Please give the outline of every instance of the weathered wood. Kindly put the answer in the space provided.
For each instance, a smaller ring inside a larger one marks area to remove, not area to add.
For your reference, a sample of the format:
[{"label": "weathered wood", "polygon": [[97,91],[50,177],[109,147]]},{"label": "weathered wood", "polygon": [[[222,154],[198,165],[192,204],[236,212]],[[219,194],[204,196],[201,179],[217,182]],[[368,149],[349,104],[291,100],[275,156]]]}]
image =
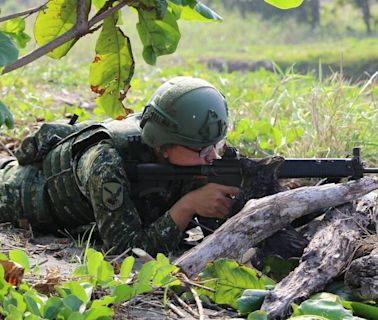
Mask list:
[{"label": "weathered wood", "polygon": [[[342,273],[351,261],[358,247],[360,246],[363,235],[366,235],[366,229],[369,223],[369,215],[376,202],[371,200],[371,193],[362,199],[358,205],[353,208],[351,204],[346,204],[327,213],[321,226],[316,233],[305,250],[299,266],[277,285],[273,291],[265,298],[262,309],[268,312],[270,319],[275,319],[284,318],[290,311],[290,307],[292,303],[299,303],[305,299],[311,294],[323,289],[328,282]],[[367,278],[373,279],[378,272],[377,266],[375,272],[371,273],[361,270],[361,276]],[[355,282],[356,286],[361,285],[367,290],[375,290],[375,286],[367,288],[367,282],[360,283]],[[370,261],[373,268],[378,261]],[[356,270],[362,266],[358,264],[354,270]],[[357,281],[354,277],[352,281]]]},{"label": "weathered wood", "polygon": [[205,267],[208,262],[221,257],[225,257],[239,259],[250,248],[284,227],[297,218],[309,213],[325,208],[339,205],[356,199],[373,190],[378,189],[378,179],[371,177],[366,177],[357,181],[352,181],[340,184],[331,184],[313,187],[305,187],[280,193],[259,199],[250,200],[239,213],[228,220],[218,229],[211,235],[204,239],[202,243],[187,252],[174,262],[190,277],[194,277]]},{"label": "weathered wood", "polygon": [[352,262],[348,270],[345,275],[345,283],[359,293],[364,299],[369,300],[373,300],[378,301],[378,251],[376,251],[376,254],[371,254],[357,259]]}]

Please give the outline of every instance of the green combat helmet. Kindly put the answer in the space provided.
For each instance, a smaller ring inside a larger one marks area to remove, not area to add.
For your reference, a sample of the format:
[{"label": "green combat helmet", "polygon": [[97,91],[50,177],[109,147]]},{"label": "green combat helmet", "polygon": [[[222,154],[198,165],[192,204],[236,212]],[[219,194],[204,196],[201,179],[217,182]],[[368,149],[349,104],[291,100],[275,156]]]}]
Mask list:
[{"label": "green combat helmet", "polygon": [[177,144],[189,147],[200,148],[216,144],[221,140],[225,138],[228,124],[228,113],[226,101],[222,95],[215,87],[205,80],[189,77],[176,77],[162,84],[152,96],[144,110],[140,124],[142,131],[142,140],[151,147],[157,147],[169,144]]}]

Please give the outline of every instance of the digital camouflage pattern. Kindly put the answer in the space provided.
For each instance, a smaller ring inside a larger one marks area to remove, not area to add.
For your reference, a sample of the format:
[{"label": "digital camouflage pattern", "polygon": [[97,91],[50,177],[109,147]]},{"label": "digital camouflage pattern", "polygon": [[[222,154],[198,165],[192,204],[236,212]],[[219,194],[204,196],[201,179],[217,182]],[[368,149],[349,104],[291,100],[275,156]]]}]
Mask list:
[{"label": "digital camouflage pattern", "polygon": [[[125,161],[132,160],[143,162],[155,162],[156,158],[151,149],[133,137],[129,139],[125,136],[125,141],[135,141],[119,145],[114,142],[120,138],[111,133],[107,134],[105,129],[96,125],[94,130],[86,130],[82,133],[72,136],[56,146],[49,152],[42,163],[35,162],[27,165],[21,165],[16,161],[9,162],[0,172],[0,222],[7,221],[17,225],[19,219],[27,219],[35,230],[45,232],[53,232],[60,228],[72,228],[95,221],[101,236],[106,246],[113,249],[112,253],[122,252],[130,247],[140,247],[153,255],[159,252],[173,251],[178,245],[183,235],[171,218],[168,211],[173,204],[191,189],[190,182],[175,181],[152,185],[130,184],[125,169]],[[80,146],[79,150],[71,150],[76,146]]]}]

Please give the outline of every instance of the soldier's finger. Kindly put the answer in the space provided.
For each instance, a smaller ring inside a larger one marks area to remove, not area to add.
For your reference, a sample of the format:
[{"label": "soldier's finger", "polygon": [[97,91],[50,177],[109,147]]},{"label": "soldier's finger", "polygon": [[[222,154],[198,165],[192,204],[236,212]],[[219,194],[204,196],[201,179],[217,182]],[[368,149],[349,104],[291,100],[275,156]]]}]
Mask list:
[{"label": "soldier's finger", "polygon": [[233,186],[229,186],[221,185],[220,186],[219,190],[224,194],[226,195],[235,196],[240,192],[240,188],[238,188]]}]

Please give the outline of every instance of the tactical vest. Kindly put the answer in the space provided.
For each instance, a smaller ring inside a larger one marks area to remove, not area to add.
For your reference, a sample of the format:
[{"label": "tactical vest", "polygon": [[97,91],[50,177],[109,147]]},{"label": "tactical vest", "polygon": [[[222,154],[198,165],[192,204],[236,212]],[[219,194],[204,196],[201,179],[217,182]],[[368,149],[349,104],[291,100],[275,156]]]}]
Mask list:
[{"label": "tactical vest", "polygon": [[[139,125],[141,113],[131,115],[123,120],[111,120],[100,123],[87,122],[76,126],[72,126],[61,124],[48,124],[43,128],[43,132],[37,132],[34,137],[29,138],[29,149],[33,151],[28,153],[25,152],[17,154],[27,155],[20,160],[24,163],[27,162],[37,162],[41,160],[38,157],[40,153],[41,147],[50,141],[50,150],[42,161],[42,167],[44,179],[44,190],[47,191],[49,207],[48,209],[57,220],[59,226],[63,227],[75,227],[93,221],[93,211],[91,205],[80,190],[75,175],[75,168],[78,158],[90,147],[105,139],[112,139],[116,148],[121,155],[129,153],[126,150],[131,142],[141,145],[140,136],[140,129]],[[51,141],[53,136],[58,136],[57,142]],[[24,146],[24,150],[28,149]]]}]

